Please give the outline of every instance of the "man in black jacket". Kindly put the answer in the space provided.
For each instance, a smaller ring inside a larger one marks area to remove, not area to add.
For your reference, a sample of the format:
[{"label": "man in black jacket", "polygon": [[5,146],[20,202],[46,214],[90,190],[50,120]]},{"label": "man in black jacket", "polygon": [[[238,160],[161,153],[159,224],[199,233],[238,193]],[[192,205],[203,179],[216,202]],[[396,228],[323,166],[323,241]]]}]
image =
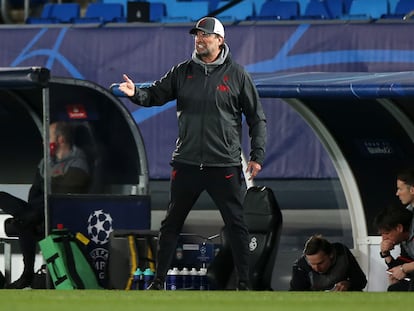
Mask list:
[{"label": "man in black jacket", "polygon": [[248,230],[243,218],[241,193],[242,177],[241,167],[242,115],[246,117],[251,139],[251,150],[246,172],[253,178],[260,172],[264,160],[266,137],[266,120],[257,91],[250,77],[242,66],[233,61],[226,43],[224,28],[220,21],[212,17],[204,17],[189,31],[194,37],[195,48],[191,59],[175,66],[160,79],[147,88],[136,88],[132,80],[125,74],[119,88],[135,103],[142,106],[159,106],[173,100],[177,100],[177,115],[179,128],[178,137],[172,159],[170,198],[167,214],[161,225],[160,232],[156,277],[149,289],[163,289],[166,274],[174,253],[178,236],[189,212],[201,193],[206,190],[218,207],[230,235],[230,242],[238,275],[238,290],[249,289],[248,251]]},{"label": "man in black jacket", "polygon": [[303,255],[294,263],[292,271],[292,277],[290,283],[290,291],[360,291],[365,288],[367,281],[366,277],[355,258],[347,247],[340,243],[331,243],[319,235],[313,235],[305,244]]},{"label": "man in black jacket", "polygon": [[[381,235],[382,239],[380,246],[380,256],[384,258],[385,262],[388,267],[389,282],[388,291],[414,291],[413,281],[414,283],[414,221],[412,211],[403,206],[397,206],[391,205],[380,211],[375,217],[374,224]],[[401,251],[399,256],[394,258],[390,251],[398,244]]]},{"label": "man in black jacket", "polygon": [[[40,163],[33,183],[30,189],[27,202],[11,195],[5,192],[0,192],[0,207],[4,212],[14,216],[16,227],[18,231],[20,245],[23,257],[24,269],[22,274],[19,279],[12,283],[7,285],[6,288],[13,289],[21,289],[31,286],[34,274],[34,267],[37,241],[43,236],[44,214],[44,181],[43,174],[44,160],[42,159]],[[83,151],[73,145],[72,138],[72,130],[70,124],[65,122],[55,122],[50,125],[49,135],[50,137],[50,159],[51,193],[85,193],[88,191],[90,182],[89,170],[86,157]]]}]

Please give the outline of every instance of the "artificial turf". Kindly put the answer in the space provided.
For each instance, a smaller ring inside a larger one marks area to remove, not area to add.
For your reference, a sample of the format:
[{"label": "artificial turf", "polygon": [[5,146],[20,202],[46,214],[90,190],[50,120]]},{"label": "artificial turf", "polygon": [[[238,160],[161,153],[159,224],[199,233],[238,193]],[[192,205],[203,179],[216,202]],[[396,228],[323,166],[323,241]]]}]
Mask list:
[{"label": "artificial turf", "polygon": [[349,292],[290,292],[276,291],[272,292],[214,291],[132,291],[110,290],[0,290],[0,311],[35,311],[39,310],[48,311],[66,311],[89,310],[106,311],[127,311],[132,310],[159,311],[163,310],[176,311],[210,311],[214,310],[237,311],[257,311],[261,310],[284,311],[323,311],[327,310],[338,311],[353,311],[357,310],[370,311],[383,311],[410,309],[413,298],[409,292],[359,292],[353,293]]}]

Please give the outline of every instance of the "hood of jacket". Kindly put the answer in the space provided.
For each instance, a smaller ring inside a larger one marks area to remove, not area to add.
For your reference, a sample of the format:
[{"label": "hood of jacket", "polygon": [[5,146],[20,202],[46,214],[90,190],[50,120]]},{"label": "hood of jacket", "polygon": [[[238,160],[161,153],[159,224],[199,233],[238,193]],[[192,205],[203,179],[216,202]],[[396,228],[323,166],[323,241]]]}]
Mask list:
[{"label": "hood of jacket", "polygon": [[196,63],[204,67],[205,71],[208,73],[215,69],[217,67],[223,64],[230,53],[228,45],[225,42],[221,51],[218,57],[214,62],[210,63],[206,63],[200,59],[195,48],[192,54],[192,60]]}]

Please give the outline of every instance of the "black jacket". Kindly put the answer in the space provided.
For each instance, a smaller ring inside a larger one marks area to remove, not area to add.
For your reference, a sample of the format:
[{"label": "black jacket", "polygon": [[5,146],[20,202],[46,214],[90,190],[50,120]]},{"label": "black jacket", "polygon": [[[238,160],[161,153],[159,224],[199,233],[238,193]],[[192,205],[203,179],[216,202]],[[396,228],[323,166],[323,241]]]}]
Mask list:
[{"label": "black jacket", "polygon": [[355,258],[347,247],[340,243],[333,243],[335,255],[335,261],[329,270],[323,274],[315,272],[307,262],[305,256],[300,257],[294,264],[292,270],[292,277],[290,283],[290,291],[319,291],[332,289],[336,283],[346,280],[350,282],[350,286],[349,291],[360,291],[365,288],[367,281],[366,277]]},{"label": "black jacket", "polygon": [[266,119],[259,98],[258,93],[250,77],[243,67],[232,61],[227,45],[222,53],[222,61],[218,64],[205,64],[194,59],[176,65],[160,79],[147,88],[137,88],[136,93],[131,99],[134,103],[143,106],[160,106],[172,100],[177,100],[177,115],[179,131],[175,149],[173,153],[173,161],[200,166],[214,166],[223,167],[240,165],[241,161],[242,113],[246,116],[246,121],[249,126],[249,134],[251,138],[251,146],[250,159],[262,164],[264,159],[266,138]]}]

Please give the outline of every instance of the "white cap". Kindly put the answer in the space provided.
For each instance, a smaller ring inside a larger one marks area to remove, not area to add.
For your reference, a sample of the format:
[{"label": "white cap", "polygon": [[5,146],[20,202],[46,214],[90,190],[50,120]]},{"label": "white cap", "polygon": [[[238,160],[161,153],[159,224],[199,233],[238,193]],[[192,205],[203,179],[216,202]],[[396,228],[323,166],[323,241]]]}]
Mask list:
[{"label": "white cap", "polygon": [[224,38],[225,34],[224,29],[224,27],[221,22],[217,19],[213,17],[204,17],[198,21],[194,27],[190,30],[190,34],[194,34],[198,31],[203,31],[206,33],[213,33],[219,35]]}]

